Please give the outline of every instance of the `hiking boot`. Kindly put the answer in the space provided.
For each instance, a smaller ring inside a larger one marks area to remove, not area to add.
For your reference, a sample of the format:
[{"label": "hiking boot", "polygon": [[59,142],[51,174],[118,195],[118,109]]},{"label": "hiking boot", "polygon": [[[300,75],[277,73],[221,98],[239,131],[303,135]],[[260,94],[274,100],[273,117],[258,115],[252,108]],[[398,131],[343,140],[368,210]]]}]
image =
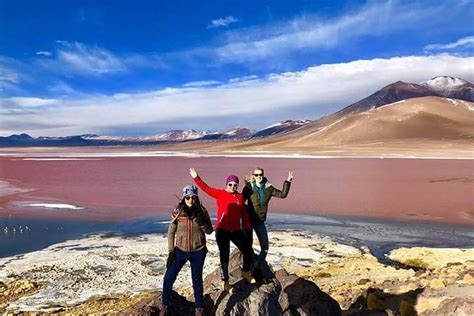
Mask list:
[{"label": "hiking boot", "polygon": [[224,281],[223,290],[224,291],[230,293],[234,292],[233,291],[233,288],[231,284],[230,285],[229,281]]},{"label": "hiking boot", "polygon": [[168,314],[168,306],[164,305],[163,304],[162,308],[159,313],[159,316],[167,316]]},{"label": "hiking boot", "polygon": [[248,271],[243,271],[242,269],[241,273],[241,277],[249,283],[252,284],[256,283],[256,280],[253,278],[252,274]]}]

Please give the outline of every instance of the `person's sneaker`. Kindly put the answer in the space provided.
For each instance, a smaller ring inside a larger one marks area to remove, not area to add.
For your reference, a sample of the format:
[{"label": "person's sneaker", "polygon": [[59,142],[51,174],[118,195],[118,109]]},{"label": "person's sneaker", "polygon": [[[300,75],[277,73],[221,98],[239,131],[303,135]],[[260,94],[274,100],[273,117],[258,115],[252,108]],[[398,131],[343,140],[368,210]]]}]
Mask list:
[{"label": "person's sneaker", "polygon": [[195,312],[195,316],[203,316],[204,314],[204,309],[202,308],[196,308]]},{"label": "person's sneaker", "polygon": [[241,277],[247,281],[247,282],[252,284],[256,283],[256,281],[253,277],[251,273],[248,271],[243,271],[242,269],[241,273]]},{"label": "person's sneaker", "polygon": [[224,281],[223,290],[226,292],[231,293],[233,292],[233,288],[231,284],[230,285],[229,281]]}]

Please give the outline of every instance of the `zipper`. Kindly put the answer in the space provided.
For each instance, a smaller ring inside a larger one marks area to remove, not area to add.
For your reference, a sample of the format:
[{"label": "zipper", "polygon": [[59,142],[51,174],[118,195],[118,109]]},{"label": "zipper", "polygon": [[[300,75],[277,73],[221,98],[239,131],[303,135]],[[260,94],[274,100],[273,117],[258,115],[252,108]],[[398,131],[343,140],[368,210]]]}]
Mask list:
[{"label": "zipper", "polygon": [[188,252],[191,251],[192,235],[192,219],[188,219]]}]

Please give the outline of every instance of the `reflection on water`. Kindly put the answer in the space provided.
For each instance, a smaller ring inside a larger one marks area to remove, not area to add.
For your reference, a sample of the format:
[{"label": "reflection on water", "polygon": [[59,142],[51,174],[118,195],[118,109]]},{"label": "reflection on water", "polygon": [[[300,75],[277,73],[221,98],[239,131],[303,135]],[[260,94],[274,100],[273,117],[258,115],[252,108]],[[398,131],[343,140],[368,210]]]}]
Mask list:
[{"label": "reflection on water", "polygon": [[[387,220],[371,218],[351,217],[317,216],[294,214],[270,214],[268,221],[269,229],[307,230],[324,236],[328,236],[339,242],[359,246],[365,245],[369,247],[374,255],[383,260],[385,254],[393,248],[418,246],[437,247],[474,247],[474,234],[471,227],[458,225]],[[112,223],[95,222],[93,221],[37,219],[0,219],[0,257],[6,257],[42,249],[50,245],[72,239],[76,239],[85,234],[104,233],[131,235],[153,233],[166,233],[168,222],[168,217],[156,217]],[[3,230],[8,227],[8,233]],[[28,225],[28,230],[24,229]]]}]

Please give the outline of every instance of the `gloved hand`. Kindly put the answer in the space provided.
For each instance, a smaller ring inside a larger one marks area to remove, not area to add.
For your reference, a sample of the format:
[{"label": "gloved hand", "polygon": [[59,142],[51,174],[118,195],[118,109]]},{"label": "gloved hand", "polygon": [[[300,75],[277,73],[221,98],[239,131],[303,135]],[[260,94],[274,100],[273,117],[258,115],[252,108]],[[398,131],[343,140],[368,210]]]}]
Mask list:
[{"label": "gloved hand", "polygon": [[175,262],[176,258],[175,257],[175,253],[176,252],[173,251],[169,252],[166,264],[166,268],[170,268]]}]

